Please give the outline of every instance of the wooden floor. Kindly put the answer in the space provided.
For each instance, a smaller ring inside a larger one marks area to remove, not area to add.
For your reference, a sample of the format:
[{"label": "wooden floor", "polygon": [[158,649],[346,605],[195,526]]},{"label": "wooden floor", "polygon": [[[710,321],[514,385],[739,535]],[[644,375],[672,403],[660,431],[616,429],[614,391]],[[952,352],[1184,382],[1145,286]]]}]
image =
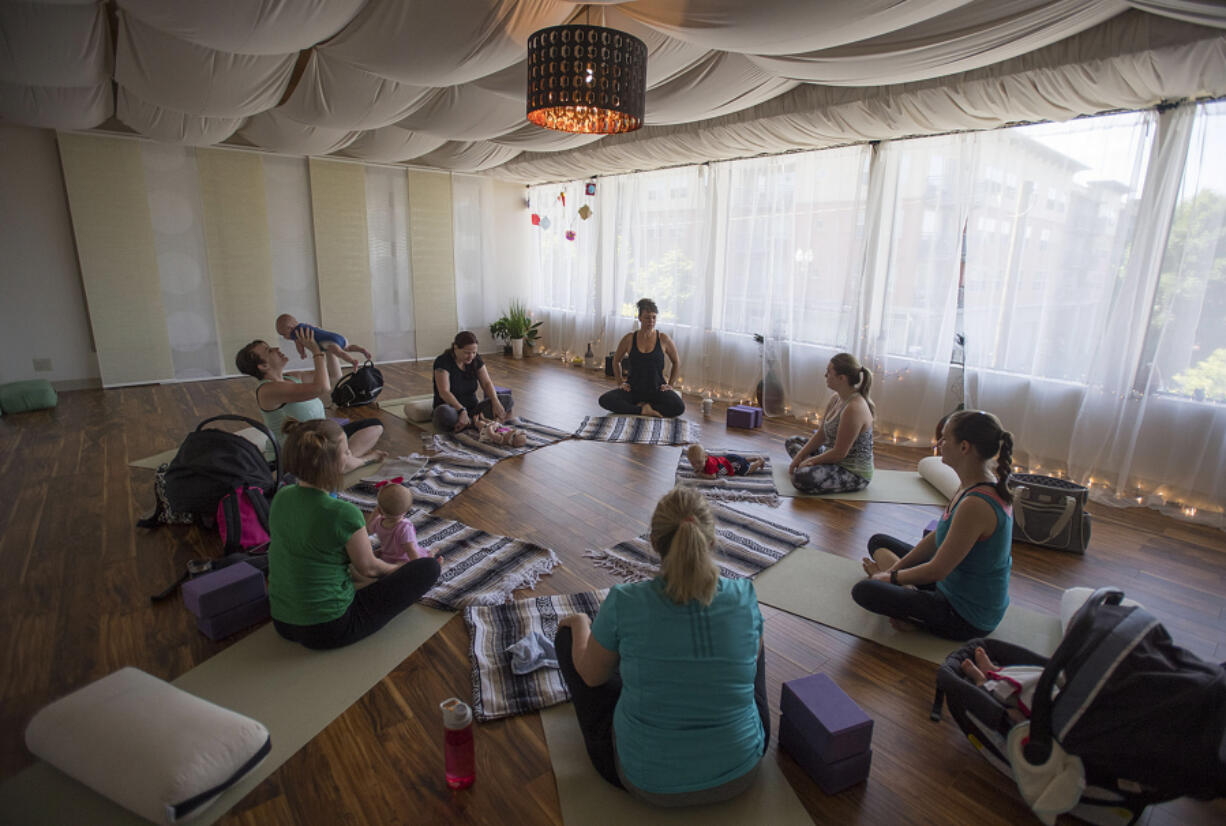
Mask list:
[{"label": "wooden floor", "polygon": [[[8,777],[33,762],[21,740],[26,721],[44,703],[120,667],[131,665],[171,680],[236,641],[209,642],[177,599],[153,605],[147,597],[173,580],[189,558],[217,556],[220,540],[193,528],[137,529],[134,522],[151,506],[153,472],[129,467],[127,462],[173,447],[201,419],[223,411],[258,416],[249,378],[211,382],[63,393],[58,409],[0,418],[0,672],[3,685],[0,721],[0,777]],[[532,714],[479,727],[477,785],[455,794],[444,785],[439,700],[471,692],[467,632],[458,616],[232,810],[224,824],[444,823],[561,823],[556,789],[538,717]],[[867,784],[828,798],[772,743],[769,759],[778,761],[817,824],[947,823],[1010,824],[1030,818],[1011,784],[979,757],[950,720],[928,722],[935,666],[765,606],[769,690],[776,726],[780,682],[818,671],[829,673],[875,720],[872,773]],[[581,556],[584,548],[604,546],[645,531],[653,503],[671,487],[678,449],[569,441],[499,463],[485,478],[441,509],[440,514],[489,531],[534,541],[555,549],[564,562],[534,593],[565,593],[613,584],[611,576]],[[1056,612],[1061,590],[1074,585],[1118,584],[1166,622],[1177,642],[1216,662],[1226,659],[1226,533],[1182,524],[1147,510],[1092,508],[1095,518],[1092,551],[1084,558],[1017,545],[1014,551],[1013,598],[1026,606]],[[858,559],[869,535],[880,531],[917,539],[936,507],[785,499],[777,510],[758,506],[764,514],[809,532],[815,548]],[[513,388],[519,414],[564,428],[575,427],[612,380],[539,358],[518,362],[494,356],[488,362],[496,383]],[[762,431],[725,431],[720,408],[703,426],[705,444],[767,451],[781,461],[783,439],[802,430],[788,422],[770,421]],[[1175,801],[1147,812],[1149,824],[1226,823],[1226,802]],[[384,367],[388,397],[429,391],[429,364]],[[395,455],[420,448],[419,432],[390,415],[380,414],[388,426],[383,445]],[[923,450],[885,446],[877,455],[879,468],[913,468]],[[688,399],[690,420],[702,420],[695,399]]]}]

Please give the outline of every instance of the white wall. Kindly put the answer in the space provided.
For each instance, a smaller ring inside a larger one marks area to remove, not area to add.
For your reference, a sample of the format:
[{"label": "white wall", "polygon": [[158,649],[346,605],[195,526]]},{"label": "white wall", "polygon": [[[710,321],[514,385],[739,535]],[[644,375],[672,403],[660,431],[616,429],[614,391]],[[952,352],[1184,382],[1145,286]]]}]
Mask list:
[{"label": "white wall", "polygon": [[[86,307],[54,131],[0,124],[0,382],[44,377],[63,389],[95,383],[99,375],[90,335]],[[51,359],[52,370],[36,372],[33,363],[34,359]]]}]

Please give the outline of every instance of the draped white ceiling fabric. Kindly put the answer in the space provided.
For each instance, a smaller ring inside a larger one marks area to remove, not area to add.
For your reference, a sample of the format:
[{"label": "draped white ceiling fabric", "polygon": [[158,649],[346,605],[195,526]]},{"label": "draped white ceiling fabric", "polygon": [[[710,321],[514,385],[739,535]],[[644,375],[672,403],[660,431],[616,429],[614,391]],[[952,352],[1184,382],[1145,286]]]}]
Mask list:
[{"label": "draped white ceiling fabric", "polygon": [[[128,0],[5,0],[0,3],[0,122],[68,130],[129,131],[161,142],[201,146],[230,141],[288,154],[344,156],[492,175],[531,182],[951,130],[982,128],[1029,118],[1063,118],[1181,98],[1226,95],[1226,4],[1213,0],[860,0],[853,4],[806,0],[638,0],[584,4],[567,0],[449,0],[443,4],[397,0]],[[535,30],[569,22],[603,24],[639,36],[648,46],[646,128],[631,135],[607,137],[555,133],[527,123],[524,102],[526,41]]]}]

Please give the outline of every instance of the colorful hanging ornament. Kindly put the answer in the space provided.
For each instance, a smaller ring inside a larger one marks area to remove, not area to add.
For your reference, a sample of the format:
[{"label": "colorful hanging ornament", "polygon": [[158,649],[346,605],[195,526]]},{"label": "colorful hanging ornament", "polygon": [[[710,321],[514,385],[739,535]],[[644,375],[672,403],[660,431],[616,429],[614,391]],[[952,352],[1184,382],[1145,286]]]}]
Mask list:
[{"label": "colorful hanging ornament", "polygon": [[575,233],[572,229],[565,232],[565,237],[567,241],[575,241]]},{"label": "colorful hanging ornament", "polygon": [[590,207],[586,204],[579,208],[578,213],[579,217],[583,220],[588,220],[593,213]]},{"label": "colorful hanging ornament", "polygon": [[558,196],[556,200],[560,201],[565,208],[566,199],[565,191],[561,191]]},{"label": "colorful hanging ornament", "polygon": [[532,225],[537,226],[541,224],[542,219],[539,214],[533,213],[531,216],[531,221]]},{"label": "colorful hanging ornament", "polygon": [[551,225],[550,219],[546,216],[540,217],[539,225],[542,230],[547,230]]},{"label": "colorful hanging ornament", "polygon": [[594,196],[596,193],[596,181],[590,181],[585,184],[585,194],[589,196]]}]

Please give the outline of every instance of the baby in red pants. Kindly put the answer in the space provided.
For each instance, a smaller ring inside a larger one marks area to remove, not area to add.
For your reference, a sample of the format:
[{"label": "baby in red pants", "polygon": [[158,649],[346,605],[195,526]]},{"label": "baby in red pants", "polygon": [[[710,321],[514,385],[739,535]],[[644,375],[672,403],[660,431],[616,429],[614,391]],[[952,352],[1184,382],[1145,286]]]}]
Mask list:
[{"label": "baby in red pants", "polygon": [[765,466],[765,458],[756,456],[747,457],[732,453],[718,454],[708,454],[701,445],[693,444],[687,450],[687,457],[695,473],[701,477],[710,479],[729,476],[743,476],[761,469]]}]

